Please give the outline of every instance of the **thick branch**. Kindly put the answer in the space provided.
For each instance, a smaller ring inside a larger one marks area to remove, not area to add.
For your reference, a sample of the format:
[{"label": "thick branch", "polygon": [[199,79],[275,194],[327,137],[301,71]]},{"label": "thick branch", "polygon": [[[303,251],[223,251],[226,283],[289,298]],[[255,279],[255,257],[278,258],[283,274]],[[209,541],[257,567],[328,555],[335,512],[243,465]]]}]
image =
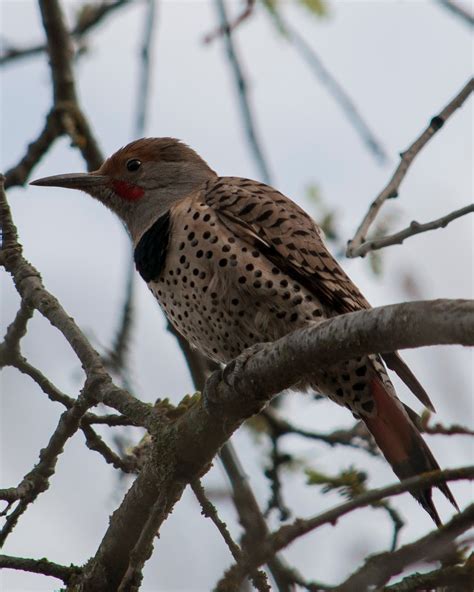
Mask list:
[{"label": "thick branch", "polygon": [[411,165],[415,158],[429,141],[441,128],[457,109],[461,107],[474,89],[474,78],[471,78],[439,114],[432,118],[430,124],[405,152],[401,153],[401,160],[399,164],[388,183],[371,204],[367,213],[356,232],[352,240],[348,242],[346,253],[347,257],[356,257],[361,255],[361,248],[366,239],[367,234],[370,227],[376,218],[381,208],[387,199],[396,198],[400,187]]},{"label": "thick branch", "polygon": [[[97,584],[97,590],[106,591],[105,582],[110,581],[110,586],[118,585],[129,565],[129,557],[146,523],[148,532],[156,533],[189,482],[206,472],[216,452],[246,418],[257,412],[277,393],[311,375],[318,366],[331,364],[360,355],[439,343],[451,343],[474,344],[474,302],[468,301],[441,301],[407,303],[358,312],[328,320],[317,326],[297,331],[272,344],[266,344],[249,357],[247,353],[229,366],[224,375],[220,370],[208,380],[206,387],[208,397],[206,406],[200,401],[186,404],[186,408],[174,423],[164,426],[161,421],[155,429],[149,424],[155,438],[152,453],[119,509],[115,512],[97,555],[91,563],[91,576]],[[271,553],[259,555],[255,549],[255,557],[261,557],[264,563],[289,542],[285,540],[281,545],[272,546]],[[370,503],[382,497],[378,491],[374,496],[367,495],[366,503]],[[432,482],[444,478],[439,474],[423,476]],[[406,490],[399,485],[387,491],[387,495]],[[148,507],[153,507],[154,522],[150,523]],[[405,482],[405,488],[413,487],[416,480]],[[238,385],[238,390],[233,389],[229,384]],[[466,474],[453,472],[447,476]]]}]

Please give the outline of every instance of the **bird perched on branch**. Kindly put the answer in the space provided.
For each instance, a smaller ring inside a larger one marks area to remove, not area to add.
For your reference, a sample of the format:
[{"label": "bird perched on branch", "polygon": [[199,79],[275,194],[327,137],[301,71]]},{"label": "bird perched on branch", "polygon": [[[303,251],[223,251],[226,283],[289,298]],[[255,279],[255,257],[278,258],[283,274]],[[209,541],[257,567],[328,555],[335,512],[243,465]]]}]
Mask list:
[{"label": "bird perched on branch", "polygon": [[[31,184],[83,190],[107,206],[123,220],[133,241],[136,267],[175,328],[196,348],[211,359],[226,364],[253,344],[275,340],[294,330],[337,315],[371,307],[367,301],[326,248],[318,225],[295,203],[272,187],[249,179],[218,176],[198,154],[186,145],[172,138],[151,138],[134,141],[111,156],[97,171],[86,174],[65,174],[36,180]],[[433,409],[428,395],[398,354],[366,355],[325,368],[316,368],[307,384],[362,419],[397,476],[401,479],[440,468],[414,423],[415,414],[398,399],[382,360],[397,373],[426,407]],[[440,520],[433,502],[431,487],[422,487],[411,492],[439,526]],[[456,508],[456,503],[446,483],[438,487]]]}]

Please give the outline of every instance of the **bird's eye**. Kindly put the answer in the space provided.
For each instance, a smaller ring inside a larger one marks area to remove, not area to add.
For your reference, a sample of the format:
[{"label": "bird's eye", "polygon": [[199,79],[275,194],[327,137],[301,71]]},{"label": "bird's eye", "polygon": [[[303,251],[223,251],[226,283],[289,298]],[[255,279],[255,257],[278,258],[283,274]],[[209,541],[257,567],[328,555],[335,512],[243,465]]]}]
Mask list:
[{"label": "bird's eye", "polygon": [[126,166],[127,170],[131,172],[134,172],[138,170],[142,164],[140,160],[136,159],[131,159],[127,161]]}]

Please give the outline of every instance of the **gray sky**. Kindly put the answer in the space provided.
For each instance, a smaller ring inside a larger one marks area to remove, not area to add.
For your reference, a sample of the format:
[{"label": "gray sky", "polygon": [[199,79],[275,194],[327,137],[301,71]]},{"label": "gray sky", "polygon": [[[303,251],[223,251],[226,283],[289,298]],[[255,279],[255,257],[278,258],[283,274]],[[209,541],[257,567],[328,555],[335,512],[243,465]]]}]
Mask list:
[{"label": "gray sky", "polygon": [[[234,35],[249,83],[258,127],[276,186],[315,215],[304,188],[316,182],[327,205],[336,209],[343,238],[350,237],[374,196],[388,180],[399,154],[472,75],[472,43],[467,27],[431,1],[370,2],[331,2],[331,17],[320,21],[292,3],[285,4],[285,15],[318,52],[329,69],[346,88],[388,152],[391,161],[384,167],[375,163],[336,104],[291,47],[278,34],[262,9]],[[147,136],[177,136],[191,145],[221,174],[259,178],[243,133],[231,76],[220,41],[204,47],[201,38],[217,24],[212,2],[168,0],[160,3]],[[10,190],[9,197],[27,258],[40,269],[45,283],[98,347],[110,344],[120,309],[129,247],[120,223],[102,206],[80,193],[38,188]],[[41,495],[9,538],[5,553],[81,564],[96,551],[109,517],[125,492],[115,473],[94,453],[87,450],[80,434],[67,444],[48,492]],[[143,9],[131,6],[112,17],[90,39],[88,52],[76,66],[80,97],[106,155],[132,139]],[[391,247],[383,252],[384,275],[376,279],[365,260],[347,261],[343,265],[374,306],[408,299],[402,283],[407,273],[416,279],[422,298],[473,297],[473,225],[472,216],[454,222],[444,230],[412,238],[402,247]],[[427,222],[472,201],[472,99],[445,127],[417,159],[400,192],[400,199],[386,205],[386,212],[397,216],[395,230],[415,219]],[[146,569],[144,591],[209,591],[231,561],[227,549],[188,492],[164,526],[153,557]],[[365,509],[294,544],[284,555],[309,578],[335,583],[360,564],[365,555],[387,549],[392,531],[385,514]],[[36,461],[39,449],[47,443],[61,412],[27,378],[8,368],[2,375],[2,488],[16,485]],[[167,395],[176,402],[193,387],[174,339],[165,332],[164,319],[144,284],[137,280],[137,320],[133,336],[132,371],[136,393],[146,401]],[[50,103],[49,71],[44,56],[3,68],[1,72],[1,168],[14,164],[40,130]],[[439,421],[472,423],[473,359],[468,349],[439,347],[404,354],[438,408]],[[36,313],[22,347],[26,356],[68,394],[76,395],[81,383],[78,364],[62,337]],[[370,471],[370,485],[375,486],[395,481],[385,461],[367,459],[365,455],[290,438],[286,445],[316,468],[334,473],[352,463]],[[287,399],[283,412],[296,423],[321,431],[351,424],[351,415],[329,402],[317,403],[296,394]],[[2,36],[19,45],[43,39],[38,10],[30,0],[2,0]],[[337,504],[340,498],[304,486],[304,476],[297,471],[285,479],[285,500],[303,517]],[[263,508],[270,493],[261,472],[266,447],[243,428],[233,439]],[[63,138],[34,171],[34,176],[85,170],[80,157]],[[472,450],[462,436],[447,440],[438,436],[427,439],[442,466],[460,466],[472,461]],[[407,494],[393,502],[410,521],[401,534],[404,543],[432,529],[429,519]],[[57,580],[13,572],[2,575],[3,590],[53,590]],[[6,274],[1,277],[1,333],[14,316],[19,300]],[[207,487],[229,490],[218,463],[204,480]],[[218,507],[235,534],[239,532],[232,506],[224,501]],[[461,507],[473,496],[468,485],[459,483],[452,486]],[[442,517],[449,518],[452,509],[435,493]],[[419,410],[410,393],[400,387],[400,397]],[[69,17],[79,4],[66,2]]]}]

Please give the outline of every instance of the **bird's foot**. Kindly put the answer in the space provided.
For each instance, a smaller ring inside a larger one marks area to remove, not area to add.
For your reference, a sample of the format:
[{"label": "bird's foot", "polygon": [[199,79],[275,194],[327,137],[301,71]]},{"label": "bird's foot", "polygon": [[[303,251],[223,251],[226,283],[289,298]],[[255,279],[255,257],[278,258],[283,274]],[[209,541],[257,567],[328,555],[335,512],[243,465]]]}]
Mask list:
[{"label": "bird's foot", "polygon": [[226,405],[227,402],[236,396],[243,397],[246,395],[245,381],[245,372],[246,366],[253,356],[263,350],[267,344],[259,343],[253,345],[245,350],[236,358],[227,364],[225,368],[214,372],[206,382],[203,392],[203,399],[205,408],[210,412],[212,407]]}]

